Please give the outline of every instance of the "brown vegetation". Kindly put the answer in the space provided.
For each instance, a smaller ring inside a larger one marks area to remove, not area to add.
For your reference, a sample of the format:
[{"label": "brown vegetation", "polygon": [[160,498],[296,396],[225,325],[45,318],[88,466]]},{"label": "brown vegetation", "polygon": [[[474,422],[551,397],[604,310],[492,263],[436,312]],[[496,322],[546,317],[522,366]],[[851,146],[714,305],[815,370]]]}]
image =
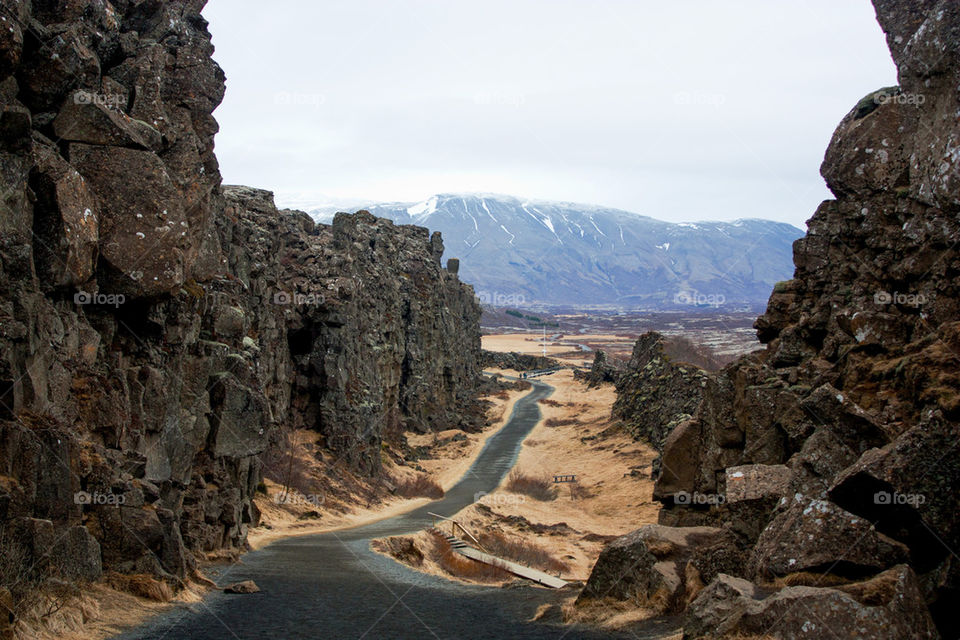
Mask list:
[{"label": "brown vegetation", "polygon": [[512,574],[500,567],[475,561],[456,552],[442,533],[433,528],[430,533],[432,547],[430,551],[432,559],[446,572],[455,577],[485,582],[498,582],[511,578]]},{"label": "brown vegetation", "polygon": [[305,495],[317,493],[317,482],[313,468],[316,462],[310,450],[307,442],[298,431],[288,426],[283,426],[275,432],[266,450],[261,456],[264,477],[280,485],[281,490],[276,499],[282,504],[293,490]]},{"label": "brown vegetation", "polygon": [[480,533],[478,538],[485,551],[493,555],[550,573],[561,573],[569,570],[569,565],[556,558],[545,548],[533,542],[514,536],[508,536],[498,531]]},{"label": "brown vegetation", "polygon": [[435,479],[425,474],[418,474],[418,475],[402,479],[397,482],[395,493],[405,498],[426,497],[434,499],[438,499],[443,497],[445,492]]},{"label": "brown vegetation", "polygon": [[526,495],[540,501],[551,501],[557,498],[557,489],[550,478],[543,476],[536,476],[527,474],[515,468],[508,477],[505,486],[508,491],[515,493]]},{"label": "brown vegetation", "polygon": [[166,602],[172,599],[173,594],[169,585],[146,574],[123,574],[113,571],[104,574],[103,580],[106,585],[116,590],[159,602]]}]

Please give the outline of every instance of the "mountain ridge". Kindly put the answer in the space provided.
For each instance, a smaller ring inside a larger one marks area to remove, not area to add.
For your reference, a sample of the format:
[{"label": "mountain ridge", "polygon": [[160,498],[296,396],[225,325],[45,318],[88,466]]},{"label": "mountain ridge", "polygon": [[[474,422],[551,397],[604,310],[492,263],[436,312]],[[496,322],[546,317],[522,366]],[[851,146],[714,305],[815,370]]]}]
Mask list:
[{"label": "mountain ridge", "polygon": [[[696,306],[751,305],[765,303],[771,287],[792,274],[792,242],[803,235],[802,230],[786,223],[754,218],[725,221],[671,222],[607,206],[524,198],[503,194],[481,193],[438,193],[418,202],[382,202],[359,206],[399,224],[416,224],[441,232],[451,255],[459,258],[463,281],[473,284],[482,302],[504,301],[512,306],[613,306],[656,309]],[[332,220],[334,211],[315,208],[308,212],[317,222]]]}]

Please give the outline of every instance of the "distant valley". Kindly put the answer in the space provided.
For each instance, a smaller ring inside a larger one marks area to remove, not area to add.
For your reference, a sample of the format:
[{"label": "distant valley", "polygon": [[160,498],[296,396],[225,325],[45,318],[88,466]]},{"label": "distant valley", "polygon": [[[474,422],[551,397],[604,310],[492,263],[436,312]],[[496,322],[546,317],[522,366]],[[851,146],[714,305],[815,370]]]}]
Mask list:
[{"label": "distant valley", "polygon": [[[442,233],[447,256],[460,258],[460,279],[473,285],[481,302],[497,306],[597,307],[639,309],[741,308],[765,304],[774,284],[793,276],[792,243],[804,233],[789,224],[757,219],[722,222],[671,223],[617,209],[581,204],[527,200],[505,195],[469,194],[439,194],[419,203],[374,203],[356,206],[400,224],[416,224]],[[330,222],[335,214],[334,207],[320,207],[308,211],[316,221]]]}]

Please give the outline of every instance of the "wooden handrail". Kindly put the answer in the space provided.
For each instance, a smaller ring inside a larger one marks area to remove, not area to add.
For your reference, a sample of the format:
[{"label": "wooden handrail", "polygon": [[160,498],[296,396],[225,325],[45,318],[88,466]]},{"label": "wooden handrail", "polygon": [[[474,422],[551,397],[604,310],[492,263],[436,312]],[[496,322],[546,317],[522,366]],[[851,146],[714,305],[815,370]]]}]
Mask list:
[{"label": "wooden handrail", "polygon": [[451,532],[453,535],[453,526],[455,526],[461,530],[467,536],[482,550],[486,552],[486,550],[475,536],[460,523],[453,519],[430,512],[427,513],[429,515],[451,522]]}]

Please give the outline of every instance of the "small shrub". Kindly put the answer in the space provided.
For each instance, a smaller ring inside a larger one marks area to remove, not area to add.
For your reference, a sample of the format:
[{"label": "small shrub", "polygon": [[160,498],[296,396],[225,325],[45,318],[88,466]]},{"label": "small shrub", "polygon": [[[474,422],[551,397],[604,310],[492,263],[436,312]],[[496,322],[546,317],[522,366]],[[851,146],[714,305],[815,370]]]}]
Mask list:
[{"label": "small shrub", "polygon": [[105,574],[103,578],[104,582],[113,589],[158,602],[168,602],[173,596],[170,586],[166,583],[155,579],[151,576],[146,574],[126,574],[110,571]]},{"label": "small shrub", "polygon": [[516,469],[509,474],[506,485],[506,489],[514,493],[526,495],[540,501],[551,501],[557,498],[557,489],[549,477],[528,475]]},{"label": "small shrub", "polygon": [[570,491],[571,499],[586,499],[594,496],[593,492],[588,488],[578,483],[573,483],[569,485],[570,487]]},{"label": "small shrub", "polygon": [[550,573],[560,573],[569,570],[569,565],[555,558],[548,550],[537,544],[518,537],[509,537],[499,531],[480,533],[479,540],[485,550],[493,555]]},{"label": "small shrub", "polygon": [[436,499],[442,498],[445,493],[443,489],[435,480],[424,474],[419,474],[411,478],[406,478],[397,482],[395,493],[405,498],[426,497]]},{"label": "small shrub", "polygon": [[578,420],[574,418],[550,418],[544,421],[544,426],[552,428],[566,426],[574,424],[579,424]]},{"label": "small shrub", "polygon": [[447,539],[436,529],[430,531],[432,538],[431,556],[444,571],[453,576],[487,582],[503,581],[511,578],[512,574],[501,567],[475,561],[454,551]]}]

